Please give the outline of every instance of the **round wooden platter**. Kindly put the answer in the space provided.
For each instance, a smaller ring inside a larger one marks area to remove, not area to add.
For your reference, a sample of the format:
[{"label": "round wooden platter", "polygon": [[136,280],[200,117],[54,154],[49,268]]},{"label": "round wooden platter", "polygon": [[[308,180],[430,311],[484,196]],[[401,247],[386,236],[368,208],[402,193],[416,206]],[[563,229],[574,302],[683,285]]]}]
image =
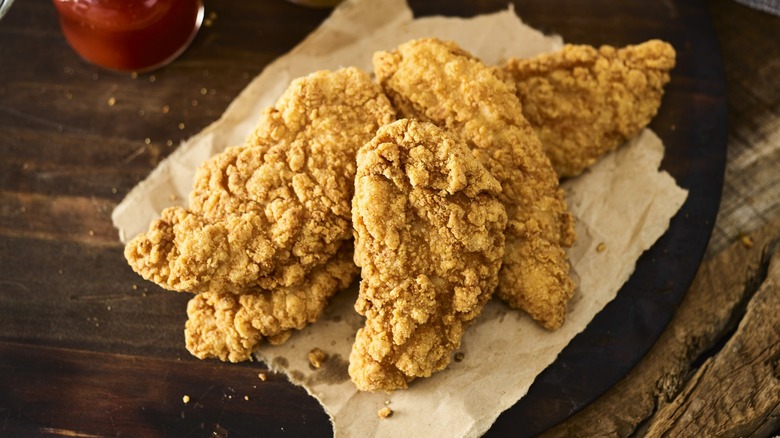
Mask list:
[{"label": "round wooden platter", "polygon": [[487,436],[533,436],[565,419],[592,401],[622,378],[645,354],[664,329],[694,277],[707,245],[719,206],[726,158],[727,123],[725,79],[715,34],[704,2],[598,2],[547,2],[547,10],[557,12],[537,14],[525,2],[517,7],[517,13],[531,25],[544,30],[561,34],[566,42],[596,45],[603,44],[618,46],[656,38],[670,42],[677,51],[677,61],[659,113],[650,126],[662,139],[667,149],[661,168],[673,175],[679,185],[689,191],[688,198],[662,238],[638,260],[634,273],[618,294],[564,350],[553,364],[541,374],[521,401],[501,415]]},{"label": "round wooden platter", "polygon": [[[325,18],[329,11],[308,9],[279,0],[260,2],[224,1],[207,3],[207,25],[184,56],[166,68],[150,74],[134,76],[104,72],[76,58],[59,33],[53,7],[48,0],[17,2],[0,24],[0,59],[14,59],[0,70],[0,144],[5,158],[0,163],[0,334],[0,435],[141,436],[328,436],[332,433],[328,418],[316,401],[278,375],[257,376],[267,368],[262,363],[228,364],[194,359],[184,350],[182,334],[187,296],[164,291],[142,281],[127,267],[109,217],[112,207],[182,140],[208,125],[267,63],[290,49]],[[545,430],[586,406],[621,378],[642,358],[666,325],[693,278],[707,244],[719,204],[726,152],[726,111],[724,79],[715,37],[704,1],[626,2],[615,0],[527,0],[515,2],[515,11],[528,24],[572,43],[624,45],[659,37],[675,45],[679,59],[658,115],[651,125],[668,147],[663,166],[690,195],[663,238],[639,260],[635,273],[619,294],[537,379],[526,397],[500,417],[487,436],[530,436]],[[415,14],[468,16],[507,8],[504,0],[474,1],[411,1]]]}]

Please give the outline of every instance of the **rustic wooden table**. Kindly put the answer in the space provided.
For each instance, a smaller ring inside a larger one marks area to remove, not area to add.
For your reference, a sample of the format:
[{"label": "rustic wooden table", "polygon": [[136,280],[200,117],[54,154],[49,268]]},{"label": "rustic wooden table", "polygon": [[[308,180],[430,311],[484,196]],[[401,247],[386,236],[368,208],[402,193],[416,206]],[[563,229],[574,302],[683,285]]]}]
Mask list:
[{"label": "rustic wooden table", "polygon": [[[207,22],[188,51],[172,65],[145,75],[110,73],[84,62],[73,53],[60,32],[54,7],[49,0],[18,0],[0,24],[0,436],[329,436],[328,417],[311,397],[276,374],[261,382],[262,363],[228,364],[193,359],[183,347],[182,327],[187,296],[166,292],[140,279],[126,264],[110,215],[114,205],[180,143],[218,118],[230,102],[266,64],[292,48],[327,16],[329,11],[308,9],[280,0],[207,2]],[[708,436],[768,436],[780,426],[779,274],[770,264],[778,234],[780,186],[771,184],[780,164],[780,18],[757,12],[728,0],[644,3],[614,9],[616,1],[583,1],[517,2],[516,10],[530,24],[574,42],[626,44],[654,36],[671,26],[707,21],[709,8],[721,43],[728,87],[730,156],[721,211],[702,269],[665,332],[643,360],[609,391],[583,409],[582,400],[566,410],[538,410],[531,426],[510,415],[503,415],[488,435],[500,436],[541,431],[566,418],[547,433],[552,436],[637,435]],[[470,15],[505,8],[506,1],[451,1],[411,2],[416,14]],[[704,108],[716,108],[718,89],[693,96]],[[692,72],[693,77],[707,76],[707,72]]]}]

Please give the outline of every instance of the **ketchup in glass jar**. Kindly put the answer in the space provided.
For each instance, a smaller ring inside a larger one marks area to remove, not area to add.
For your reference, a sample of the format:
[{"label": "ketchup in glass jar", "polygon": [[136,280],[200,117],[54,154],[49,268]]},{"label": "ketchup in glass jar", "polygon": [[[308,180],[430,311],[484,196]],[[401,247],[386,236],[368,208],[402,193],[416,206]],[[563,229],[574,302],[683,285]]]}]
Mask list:
[{"label": "ketchup in glass jar", "polygon": [[61,28],[66,38],[75,51],[86,60],[105,68],[123,71],[147,71],[161,66],[171,61],[185,50],[199,29],[203,16],[203,0],[53,0],[59,13]]}]

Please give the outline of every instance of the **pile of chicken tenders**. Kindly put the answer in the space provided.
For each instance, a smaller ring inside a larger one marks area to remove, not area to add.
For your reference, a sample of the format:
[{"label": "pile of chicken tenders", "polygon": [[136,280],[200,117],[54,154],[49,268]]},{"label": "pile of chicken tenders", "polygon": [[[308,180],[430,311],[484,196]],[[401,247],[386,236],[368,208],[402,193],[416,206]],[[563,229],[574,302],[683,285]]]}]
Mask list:
[{"label": "pile of chicken tenders", "polygon": [[607,153],[639,133],[656,114],[676,56],[670,44],[656,40],[622,48],[567,45],[561,51],[527,59],[511,59],[503,66],[488,66],[453,43],[428,38],[406,42],[393,51],[374,54],[374,79],[355,67],[319,72],[294,80],[274,106],[264,111],[254,132],[243,145],[232,147],[206,161],[198,170],[188,208],[171,207],[126,246],[125,256],[135,272],[167,289],[195,294],[187,306],[186,347],[194,356],[236,362],[249,359],[263,339],[275,345],[320,317],[332,296],[361,278],[355,310],[366,318],[364,327],[358,330],[349,359],[349,375],[360,391],[395,390],[447,367],[464,334],[494,294],[512,308],[520,309],[550,331],[563,325],[568,303],[575,290],[566,251],[575,241],[574,220],[567,208],[559,180],[578,175]]}]

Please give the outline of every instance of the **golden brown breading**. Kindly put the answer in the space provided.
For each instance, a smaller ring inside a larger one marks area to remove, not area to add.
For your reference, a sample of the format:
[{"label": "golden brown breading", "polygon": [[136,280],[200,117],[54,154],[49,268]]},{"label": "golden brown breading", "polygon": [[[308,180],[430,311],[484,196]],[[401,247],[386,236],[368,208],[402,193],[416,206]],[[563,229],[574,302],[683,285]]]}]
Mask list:
[{"label": "golden brown breading", "polygon": [[451,352],[458,348],[465,329],[481,311],[497,283],[497,276],[504,250],[505,209],[495,196],[501,191],[499,183],[473,156],[467,146],[433,124],[405,119],[380,128],[376,137],[359,151],[353,210],[355,233],[355,262],[362,267],[362,280],[356,310],[367,317],[365,327],[359,330],[350,356],[349,375],[360,390],[391,390],[403,388],[414,378],[425,377],[445,368],[450,361]]},{"label": "golden brown breading", "polygon": [[655,115],[660,105],[664,87],[670,80],[669,71],[675,66],[675,52],[672,46],[659,40],[652,40],[641,44],[617,49],[606,45],[598,49],[584,45],[567,45],[559,52],[541,55],[530,59],[510,59],[503,69],[515,83],[525,116],[536,132],[559,177],[575,176],[594,163],[601,156],[639,133]]},{"label": "golden brown breading", "polygon": [[280,287],[270,291],[257,290],[240,295],[227,292],[204,292],[191,299],[187,308],[188,319],[185,329],[186,347],[193,355],[201,359],[216,358],[225,361],[237,362],[249,359],[255,347],[265,338],[272,344],[279,344],[285,341],[294,329],[299,330],[318,319],[322,313],[330,297],[350,284],[359,271],[352,260],[352,245],[346,243],[332,260],[315,268],[306,276],[304,281],[292,287]]},{"label": "golden brown breading", "polygon": [[511,86],[502,80],[490,69],[454,44],[432,39],[409,41],[392,52],[380,52],[374,55],[375,70],[381,85],[403,117],[418,117],[448,128],[469,145],[477,158],[502,184],[503,191],[499,197],[507,212],[506,250],[499,278],[498,295],[511,306],[521,308],[548,329],[558,328],[564,321],[567,301],[573,296],[574,285],[569,276],[569,264],[564,248],[572,245],[574,240],[573,219],[567,210],[557,177],[542,149],[539,140],[522,114],[520,103]]},{"label": "golden brown breading", "polygon": [[365,73],[355,68],[347,68],[332,72],[317,72],[293,82],[274,107],[265,111],[255,132],[245,145],[231,148],[207,161],[199,170],[189,209],[173,207],[163,211],[161,218],[151,224],[149,231],[130,241],[125,250],[126,258],[136,272],[166,288],[179,291],[202,292],[208,291],[241,293],[247,289],[289,287],[299,284],[308,272],[329,260],[352,234],[350,205],[355,171],[355,154],[362,145],[372,138],[378,127],[395,119],[395,114],[388,100]]}]

